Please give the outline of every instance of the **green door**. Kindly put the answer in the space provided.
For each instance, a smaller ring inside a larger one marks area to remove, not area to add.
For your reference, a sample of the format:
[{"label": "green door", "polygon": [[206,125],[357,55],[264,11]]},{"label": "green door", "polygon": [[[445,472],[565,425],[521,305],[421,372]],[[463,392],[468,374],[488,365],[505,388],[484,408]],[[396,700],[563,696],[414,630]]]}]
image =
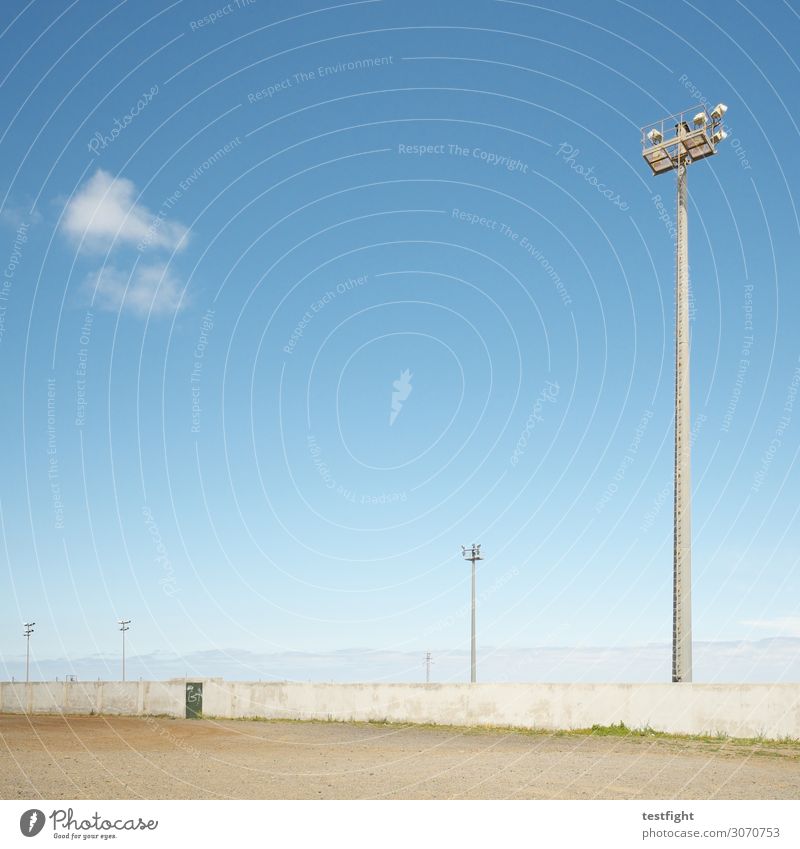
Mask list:
[{"label": "green door", "polygon": [[202,710],[203,688],[203,682],[191,683],[186,682],[186,689],[185,703],[186,711],[186,719],[197,719],[202,718]]}]

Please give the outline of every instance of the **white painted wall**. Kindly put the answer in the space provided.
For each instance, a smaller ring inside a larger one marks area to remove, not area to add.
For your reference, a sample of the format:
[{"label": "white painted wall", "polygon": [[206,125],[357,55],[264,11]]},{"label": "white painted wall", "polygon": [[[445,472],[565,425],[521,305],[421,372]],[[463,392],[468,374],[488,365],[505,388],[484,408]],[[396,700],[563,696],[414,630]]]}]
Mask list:
[{"label": "white painted wall", "polygon": [[[342,684],[226,682],[219,679],[195,679],[204,681],[203,710],[205,716],[406,722],[472,726],[487,725],[559,730],[623,723],[630,728],[650,727],[656,730],[690,734],[723,733],[737,737],[800,738],[800,684],[709,685],[705,684],[415,684]],[[0,683],[0,711],[7,713],[38,713],[156,715],[185,716],[184,682],[154,682]]]}]

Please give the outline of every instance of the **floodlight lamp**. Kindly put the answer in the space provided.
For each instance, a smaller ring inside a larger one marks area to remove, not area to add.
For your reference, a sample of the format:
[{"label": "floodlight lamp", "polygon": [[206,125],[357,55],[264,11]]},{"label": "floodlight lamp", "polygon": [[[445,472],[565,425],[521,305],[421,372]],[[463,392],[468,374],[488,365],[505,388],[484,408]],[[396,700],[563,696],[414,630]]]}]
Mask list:
[{"label": "floodlight lamp", "polygon": [[716,120],[720,120],[724,115],[727,112],[728,108],[725,104],[719,102],[714,108],[711,113],[711,117]]},{"label": "floodlight lamp", "polygon": [[693,123],[697,128],[701,127],[705,125],[707,120],[705,112],[700,112],[695,115],[693,119]]},{"label": "floodlight lamp", "polygon": [[719,143],[727,138],[727,134],[725,130],[720,129],[711,136],[711,141],[715,144]]},{"label": "floodlight lamp", "polygon": [[663,135],[658,129],[654,128],[647,133],[647,137],[650,142],[655,145],[660,143],[663,139]]}]

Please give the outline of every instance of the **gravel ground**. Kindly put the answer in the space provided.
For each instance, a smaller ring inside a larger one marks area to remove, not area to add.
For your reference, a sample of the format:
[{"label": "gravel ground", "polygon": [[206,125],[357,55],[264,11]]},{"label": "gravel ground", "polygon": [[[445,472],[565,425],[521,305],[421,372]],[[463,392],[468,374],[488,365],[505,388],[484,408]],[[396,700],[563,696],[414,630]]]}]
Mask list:
[{"label": "gravel ground", "polygon": [[412,726],[283,721],[177,720],[163,718],[26,716],[1,715],[0,720],[0,798],[93,799],[393,798],[686,799],[800,799],[800,744],[726,742],[664,737],[554,734]]}]

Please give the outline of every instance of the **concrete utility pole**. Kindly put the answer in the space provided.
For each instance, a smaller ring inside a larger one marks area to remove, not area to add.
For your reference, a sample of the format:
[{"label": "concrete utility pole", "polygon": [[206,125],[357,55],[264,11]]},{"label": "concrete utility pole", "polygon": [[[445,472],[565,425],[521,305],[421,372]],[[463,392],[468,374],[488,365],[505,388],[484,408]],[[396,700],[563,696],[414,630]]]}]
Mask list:
[{"label": "concrete utility pole", "polygon": [[484,559],[480,552],[481,546],[473,543],[470,549],[462,545],[462,554],[466,561],[471,561],[472,566],[471,571],[471,677],[470,679],[471,683],[476,683],[476,566],[476,562]]},{"label": "concrete utility pole", "polygon": [[426,654],[425,662],[426,668],[426,684],[430,684],[430,676],[431,666],[433,662],[432,659],[432,655],[429,650]]},{"label": "concrete utility pole", "polygon": [[131,620],[118,620],[122,634],[122,680],[124,683],[126,679],[125,662],[126,657],[125,650],[125,633],[128,631]]},{"label": "concrete utility pole", "polygon": [[[726,137],[721,121],[728,107],[719,103],[709,114],[702,105],[642,128],[643,155],[655,175],[675,170],[677,178],[676,231],[676,319],[675,388],[674,503],[673,598],[673,627],[672,682],[692,682],[691,561],[691,430],[690,407],[690,348],[687,191],[687,167],[694,162],[715,154],[717,144]],[[693,112],[690,126],[688,117]],[[674,133],[670,128],[674,121]]]},{"label": "concrete utility pole", "polygon": [[35,621],[28,623],[24,623],[24,635],[26,638],[27,643],[26,654],[26,684],[29,683],[29,673],[30,651],[30,637],[34,630]]}]

